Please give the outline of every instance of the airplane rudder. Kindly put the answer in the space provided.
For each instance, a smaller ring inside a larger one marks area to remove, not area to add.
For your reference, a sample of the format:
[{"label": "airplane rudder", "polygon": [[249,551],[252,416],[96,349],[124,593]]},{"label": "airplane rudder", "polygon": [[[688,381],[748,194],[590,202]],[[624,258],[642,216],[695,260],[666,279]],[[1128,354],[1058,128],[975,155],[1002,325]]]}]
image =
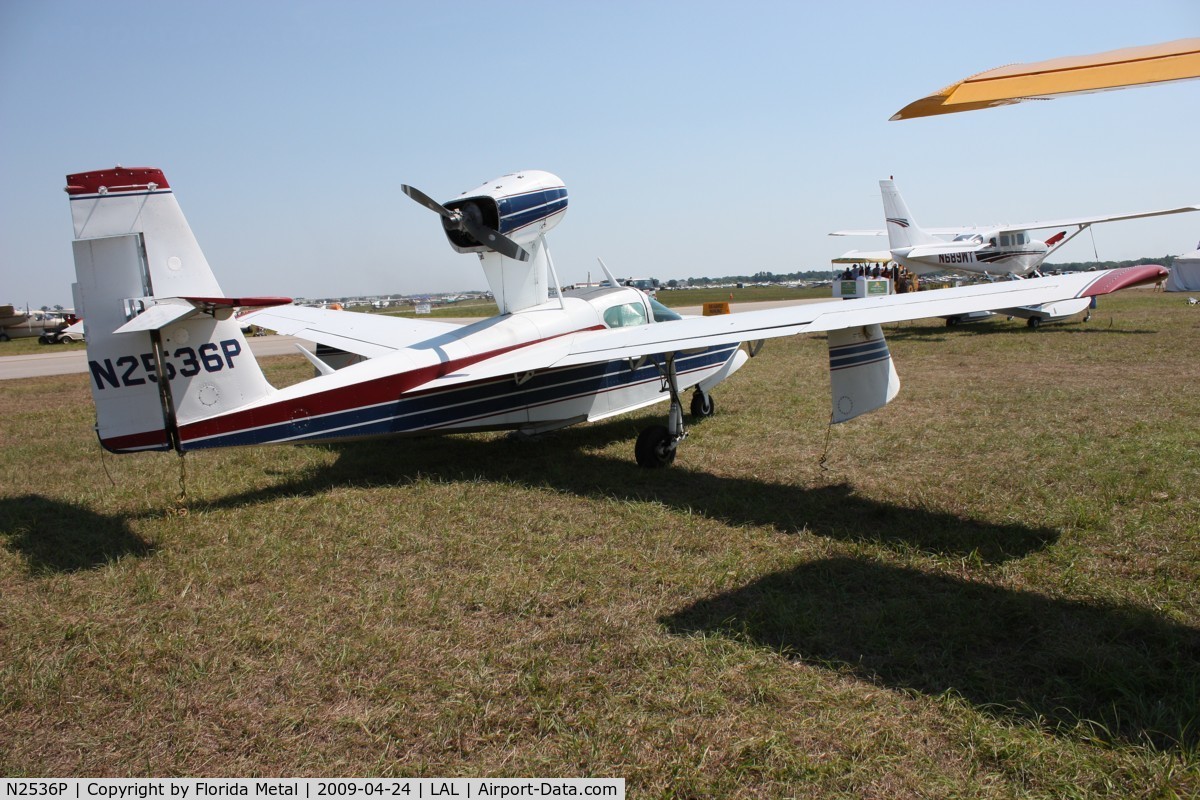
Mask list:
[{"label": "airplane rudder", "polygon": [[77,305],[84,320],[91,388],[97,411],[97,431],[104,446],[116,452],[179,448],[178,425],[245,405],[274,391],[263,375],[220,288],[161,170],[149,168],[119,168],[67,176],[75,236],[73,247],[76,271]]},{"label": "airplane rudder", "polygon": [[916,222],[909,208],[892,180],[880,180],[880,185],[890,249],[896,249],[935,241],[934,237],[924,232]]}]

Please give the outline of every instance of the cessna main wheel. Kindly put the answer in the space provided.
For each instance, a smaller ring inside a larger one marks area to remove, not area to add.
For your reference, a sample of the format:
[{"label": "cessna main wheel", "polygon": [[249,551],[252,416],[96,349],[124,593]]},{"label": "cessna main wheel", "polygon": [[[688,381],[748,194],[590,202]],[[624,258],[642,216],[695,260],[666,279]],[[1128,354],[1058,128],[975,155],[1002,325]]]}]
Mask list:
[{"label": "cessna main wheel", "polygon": [[673,463],[676,453],[676,449],[672,444],[672,437],[667,427],[662,425],[654,425],[644,429],[637,439],[635,447],[635,455],[638,465],[645,468],[660,468],[668,466]]}]

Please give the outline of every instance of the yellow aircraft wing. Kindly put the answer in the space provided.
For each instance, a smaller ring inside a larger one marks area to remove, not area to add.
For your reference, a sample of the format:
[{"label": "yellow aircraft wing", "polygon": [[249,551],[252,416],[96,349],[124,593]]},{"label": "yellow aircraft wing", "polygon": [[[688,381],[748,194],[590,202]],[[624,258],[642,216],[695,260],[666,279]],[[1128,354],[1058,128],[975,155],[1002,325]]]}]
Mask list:
[{"label": "yellow aircraft wing", "polygon": [[1200,37],[1152,45],[1121,49],[1090,55],[1063,57],[1034,63],[1009,65],[974,75],[908,105],[891,117],[891,121],[973,110],[1069,94],[1095,92],[1146,84],[1200,78]]}]

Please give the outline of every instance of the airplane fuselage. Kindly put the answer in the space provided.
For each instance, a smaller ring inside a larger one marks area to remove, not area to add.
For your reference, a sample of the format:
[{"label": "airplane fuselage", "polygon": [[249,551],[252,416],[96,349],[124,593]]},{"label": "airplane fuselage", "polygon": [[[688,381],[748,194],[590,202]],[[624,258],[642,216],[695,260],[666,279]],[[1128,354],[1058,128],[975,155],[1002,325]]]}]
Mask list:
[{"label": "airplane fuselage", "polygon": [[[370,359],[280,390],[233,412],[188,422],[180,419],[178,438],[182,450],[309,441],[344,441],[383,435],[415,435],[492,430],[520,430],[535,434],[580,422],[598,420],[668,399],[656,359],[622,360],[553,369],[529,369],[521,364],[522,350],[567,343],[572,336],[615,327],[655,323],[652,302],[640,291],[629,288],[602,288],[553,299],[542,306],[479,321],[384,356]],[[703,383],[707,390],[744,364],[746,354],[737,343],[691,350],[675,359],[680,389]],[[115,451],[167,448],[165,434],[149,431],[145,434],[102,442]],[[121,386],[107,384],[110,372],[119,380],[121,371],[99,364],[91,370],[102,391],[120,390]],[[474,378],[493,361],[506,364],[483,378]],[[168,375],[187,366],[167,361]],[[240,354],[233,354],[226,359],[233,369]]]},{"label": "airplane fuselage", "polygon": [[990,244],[978,250],[965,250],[953,248],[953,243],[948,243],[944,251],[938,252],[939,248],[931,244],[891,249],[892,257],[900,264],[918,275],[949,271],[958,271],[976,274],[1003,275],[1026,275],[1039,268],[1051,250],[1045,243],[1029,239],[1023,243],[1003,244]]}]

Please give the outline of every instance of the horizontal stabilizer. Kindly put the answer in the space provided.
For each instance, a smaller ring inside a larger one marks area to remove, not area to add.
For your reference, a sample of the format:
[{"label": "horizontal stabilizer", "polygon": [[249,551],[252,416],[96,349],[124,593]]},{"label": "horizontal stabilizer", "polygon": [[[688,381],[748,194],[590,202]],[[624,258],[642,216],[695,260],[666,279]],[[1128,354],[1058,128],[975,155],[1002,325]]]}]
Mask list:
[{"label": "horizontal stabilizer", "polygon": [[232,309],[240,307],[267,307],[290,304],[291,298],[269,297],[227,298],[223,297],[168,297],[131,301],[144,309],[124,325],[116,329],[113,333],[128,333],[161,330],[169,325],[195,316],[204,315],[224,319],[232,315]]},{"label": "horizontal stabilizer", "polygon": [[938,255],[979,252],[987,246],[983,243],[970,242],[958,243],[947,242],[936,244],[927,244],[915,246],[905,254],[905,258],[916,259],[934,257]]},{"label": "horizontal stabilizer", "polygon": [[248,312],[239,316],[239,322],[262,327],[280,334],[294,336],[368,358],[375,358],[455,331],[462,326],[452,323],[412,319],[383,315],[289,305],[281,307]]}]

